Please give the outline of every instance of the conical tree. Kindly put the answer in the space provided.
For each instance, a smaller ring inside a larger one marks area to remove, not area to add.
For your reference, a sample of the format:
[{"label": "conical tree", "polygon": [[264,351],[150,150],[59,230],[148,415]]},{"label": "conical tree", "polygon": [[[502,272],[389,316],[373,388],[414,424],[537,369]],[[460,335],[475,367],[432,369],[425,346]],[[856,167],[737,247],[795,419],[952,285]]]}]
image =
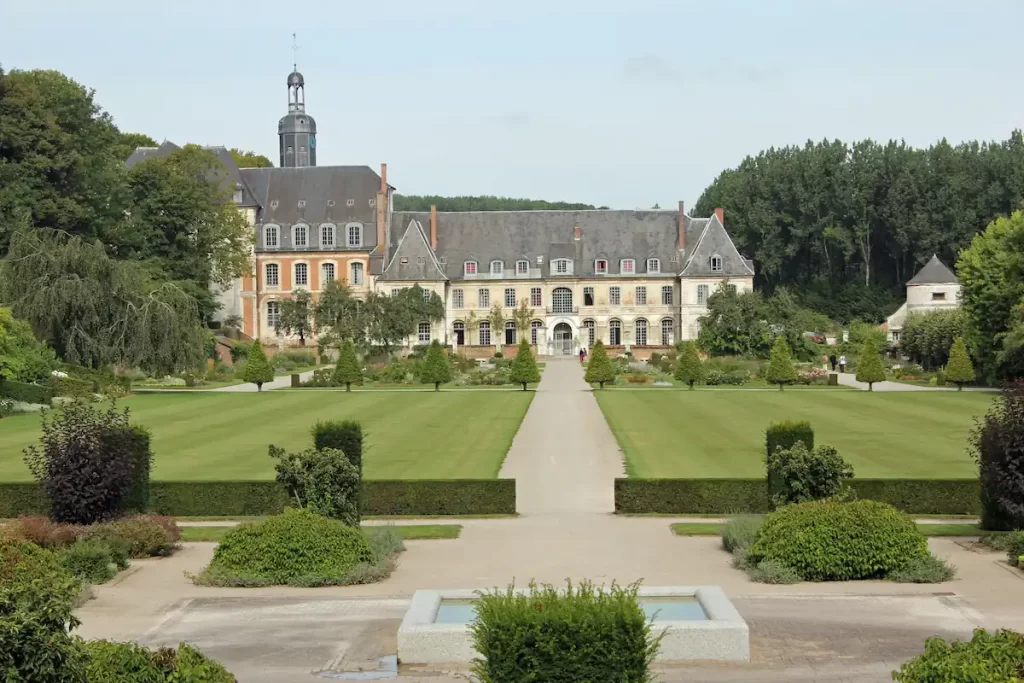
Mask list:
[{"label": "conical tree", "polygon": [[695,383],[703,380],[704,376],[704,369],[695,341],[689,340],[683,343],[681,351],[678,357],[674,371],[674,376],[676,380],[686,383],[691,391]]},{"label": "conical tree", "polygon": [[528,383],[535,383],[540,381],[540,373],[535,360],[532,354],[531,348],[525,334],[520,341],[516,357],[512,360],[510,378],[512,382],[522,385],[525,392]]},{"label": "conical tree", "polygon": [[792,361],[790,349],[784,337],[780,335],[776,339],[771,350],[770,361],[765,377],[768,382],[779,386],[781,392],[785,385],[794,383],[798,377]]},{"label": "conical tree", "polygon": [[333,380],[336,385],[344,384],[347,391],[351,391],[351,384],[358,383],[362,380],[362,369],[357,358],[354,343],[350,340],[346,340],[340,348],[339,355],[333,375]]},{"label": "conical tree", "polygon": [[961,392],[963,385],[973,382],[975,378],[975,372],[964,341],[962,337],[957,337],[954,341],[949,354],[949,359],[945,371],[945,377],[946,381],[955,383]]},{"label": "conical tree", "polygon": [[434,383],[435,391],[439,391],[440,384],[450,382],[452,378],[452,371],[444,350],[439,341],[434,339],[429,346],[420,367],[420,379],[422,383]]},{"label": "conical tree", "polygon": [[602,388],[606,382],[613,382],[618,372],[618,366],[608,357],[606,349],[602,341],[597,340],[590,350],[590,355],[585,375],[585,381],[591,384],[596,383]]},{"label": "conical tree", "polygon": [[274,380],[274,371],[266,356],[261,343],[259,339],[256,339],[250,348],[242,378],[245,382],[257,384],[258,391],[261,391],[264,383]]},{"label": "conical tree", "polygon": [[856,377],[856,381],[868,383],[869,391],[873,391],[873,384],[885,380],[885,370],[877,346],[873,340],[869,339],[863,344],[857,368]]}]

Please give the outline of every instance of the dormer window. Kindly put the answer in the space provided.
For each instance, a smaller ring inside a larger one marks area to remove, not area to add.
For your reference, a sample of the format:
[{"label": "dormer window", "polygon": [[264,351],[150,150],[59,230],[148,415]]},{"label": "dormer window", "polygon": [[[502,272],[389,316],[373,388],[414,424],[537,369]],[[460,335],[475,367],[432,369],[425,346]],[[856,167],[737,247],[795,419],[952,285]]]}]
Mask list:
[{"label": "dormer window", "polygon": [[655,274],[660,273],[660,259],[656,258],[647,258],[647,273],[651,274]]},{"label": "dormer window", "polygon": [[569,259],[556,259],[551,262],[552,270],[553,274],[571,274],[571,263]]},{"label": "dormer window", "polygon": [[516,275],[528,275],[530,267],[528,261],[524,260],[518,260],[516,263]]},{"label": "dormer window", "polygon": [[321,225],[321,247],[335,247],[335,226],[329,223]]},{"label": "dormer window", "polygon": [[723,260],[719,255],[715,255],[710,258],[710,268],[712,272],[723,272]]},{"label": "dormer window", "polygon": [[348,248],[358,248],[362,246],[363,238],[363,227],[361,223],[355,222],[346,224],[347,244]]},{"label": "dormer window", "polygon": [[468,276],[477,274],[477,261],[465,261],[464,264],[464,275]]},{"label": "dormer window", "polygon": [[264,246],[268,248],[277,248],[279,245],[279,228],[275,225],[269,225],[264,227]]},{"label": "dormer window", "polygon": [[607,274],[608,270],[608,261],[604,259],[597,259],[595,262],[595,274]]},{"label": "dormer window", "polygon": [[308,246],[308,226],[304,224],[300,224],[293,226],[293,245],[298,248],[304,248]]},{"label": "dormer window", "polygon": [[490,263],[490,271],[491,275],[502,276],[503,274],[504,265],[503,261],[497,260]]},{"label": "dormer window", "polygon": [[635,274],[635,261],[632,259],[624,259],[620,261],[620,274]]}]

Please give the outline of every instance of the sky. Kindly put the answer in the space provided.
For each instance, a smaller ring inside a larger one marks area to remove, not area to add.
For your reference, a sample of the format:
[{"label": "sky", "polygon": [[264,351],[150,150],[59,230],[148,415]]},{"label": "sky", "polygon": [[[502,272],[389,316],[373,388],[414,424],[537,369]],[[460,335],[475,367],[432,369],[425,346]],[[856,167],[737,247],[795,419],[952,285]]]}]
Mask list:
[{"label": "sky", "polygon": [[464,0],[389,0],[385,2],[224,0],[0,0],[0,64],[6,69],[57,69],[96,91],[96,99],[122,129],[173,141],[246,148],[278,160],[276,124],[287,108],[286,78],[293,64],[292,33],[297,33],[297,63],[306,80],[307,111],[318,121],[318,165],[388,165],[388,181],[404,194],[497,195],[584,202],[620,208],[691,206],[719,173],[763,149],[826,139],[901,139],[920,147],[938,140],[1001,140],[1024,125],[1024,60],[1017,45],[1024,18],[1023,0],[674,0],[521,0],[499,3]]}]

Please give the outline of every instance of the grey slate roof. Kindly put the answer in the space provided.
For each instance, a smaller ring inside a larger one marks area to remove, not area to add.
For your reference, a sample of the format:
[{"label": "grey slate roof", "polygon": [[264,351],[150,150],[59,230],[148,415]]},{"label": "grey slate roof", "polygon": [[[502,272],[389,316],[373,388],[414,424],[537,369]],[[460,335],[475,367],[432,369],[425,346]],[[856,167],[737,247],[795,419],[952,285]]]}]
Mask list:
[{"label": "grey slate roof", "polygon": [[[446,277],[429,246],[427,237],[420,222],[414,219],[409,221],[387,266],[382,275],[382,280],[395,281],[444,281]],[[401,225],[393,221],[393,229],[401,232]]]},{"label": "grey slate roof", "polygon": [[162,158],[181,148],[173,143],[165,140],[159,147],[140,147],[136,148],[125,163],[127,168],[131,168],[141,162],[151,158]]},{"label": "grey slate roof", "polygon": [[[660,274],[670,278],[682,269],[685,260],[678,257],[677,211],[645,210],[590,210],[586,211],[538,211],[438,212],[437,217],[437,256],[448,280],[487,279],[491,260],[504,260],[505,277],[514,276],[515,261],[524,259],[530,262],[531,277],[559,277],[551,273],[550,263],[553,258],[573,258],[575,277],[593,277],[596,258],[608,259],[608,276],[619,276],[621,259],[635,259],[635,275],[646,275],[647,258],[660,258]],[[751,275],[752,271],[736,251],[724,229],[709,231],[708,246],[718,248],[724,261],[725,271],[716,275]],[[430,212],[394,212],[393,226],[407,226],[412,219],[422,225],[424,234],[429,234]],[[688,252],[700,242],[710,219],[691,219],[687,221],[687,239]],[[464,261],[477,261],[479,275],[464,278],[463,267]],[[393,254],[404,232],[400,227],[390,233],[390,249]],[[582,229],[580,242],[574,241],[574,228],[577,224]]]},{"label": "grey slate roof", "polygon": [[958,279],[954,273],[934,255],[926,265],[921,268],[918,272],[906,285],[940,284],[958,284]]},{"label": "grey slate roof", "polygon": [[[221,164],[222,168],[213,169],[208,175],[209,180],[219,180],[223,188],[233,196],[237,186],[241,184],[242,194],[242,199],[238,206],[256,206],[257,202],[251,190],[245,181],[228,149],[222,146],[204,146],[203,149],[213,154]],[[126,162],[126,167],[130,169],[139,163],[150,159],[163,158],[182,148],[171,142],[165,141],[158,147],[140,147],[135,150]]]},{"label": "grey slate roof", "polygon": [[[754,272],[751,262],[740,255],[722,223],[714,215],[709,218],[701,219],[691,219],[691,227],[701,226],[701,233],[694,246],[688,249],[689,253],[684,267],[681,272],[681,276],[753,276]],[[713,271],[711,264],[713,257],[720,257],[722,261],[722,271]]]}]

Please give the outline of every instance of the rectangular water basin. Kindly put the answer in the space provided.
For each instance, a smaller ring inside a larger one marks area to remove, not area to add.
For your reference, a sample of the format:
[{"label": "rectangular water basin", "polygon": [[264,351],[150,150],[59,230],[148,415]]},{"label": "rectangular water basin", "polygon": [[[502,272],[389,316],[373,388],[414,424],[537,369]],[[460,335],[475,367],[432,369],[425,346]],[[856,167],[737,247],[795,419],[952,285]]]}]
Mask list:
[{"label": "rectangular water basin", "polygon": [[[654,633],[664,632],[656,661],[722,660],[726,661],[749,660],[749,631],[746,624],[719,586],[677,586],[673,587],[641,587],[638,596],[640,604],[648,618],[653,618]],[[478,656],[473,648],[468,626],[475,617],[477,592],[473,590],[447,590],[443,591],[416,591],[398,633],[398,653],[400,661],[413,664],[467,663]]]}]

